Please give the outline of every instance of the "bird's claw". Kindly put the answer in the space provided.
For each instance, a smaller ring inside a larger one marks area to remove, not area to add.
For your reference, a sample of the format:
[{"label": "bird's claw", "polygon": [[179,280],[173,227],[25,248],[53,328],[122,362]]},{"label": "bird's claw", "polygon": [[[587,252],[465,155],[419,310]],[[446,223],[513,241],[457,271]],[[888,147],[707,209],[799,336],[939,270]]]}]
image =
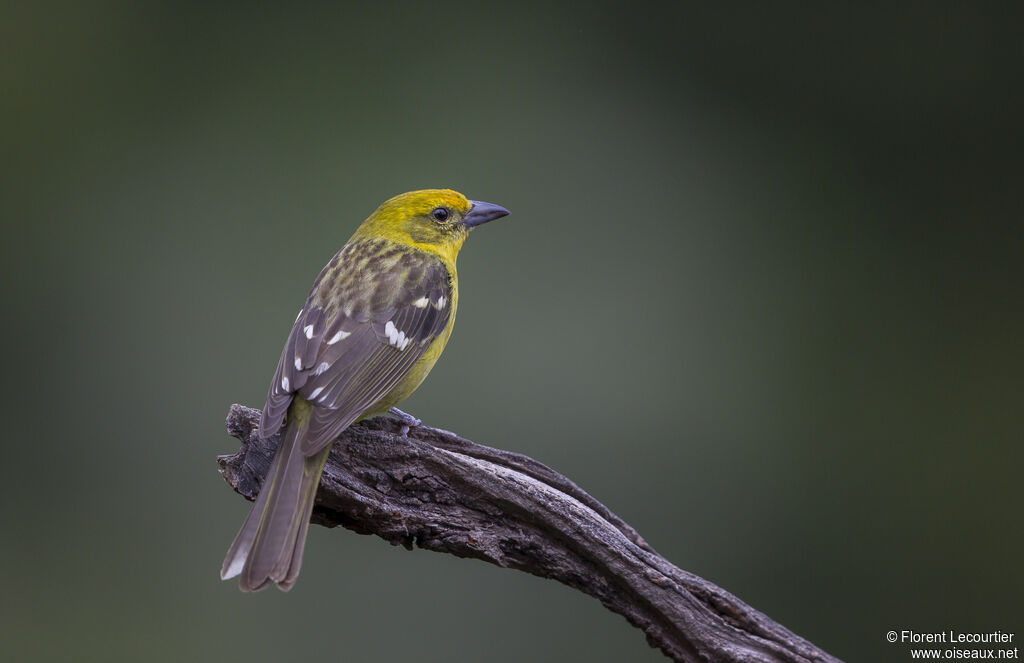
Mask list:
[{"label": "bird's claw", "polygon": [[389,408],[389,414],[397,418],[401,424],[400,435],[403,437],[407,437],[410,429],[420,426],[423,422],[421,420],[395,407]]}]

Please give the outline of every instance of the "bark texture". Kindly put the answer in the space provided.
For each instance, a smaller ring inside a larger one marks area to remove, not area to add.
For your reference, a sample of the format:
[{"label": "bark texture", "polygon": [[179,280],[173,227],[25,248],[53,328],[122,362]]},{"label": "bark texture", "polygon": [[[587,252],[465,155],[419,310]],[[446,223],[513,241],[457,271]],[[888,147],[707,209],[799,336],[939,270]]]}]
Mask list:
[{"label": "bark texture", "polygon": [[[427,549],[485,561],[558,581],[594,597],[645,633],[649,643],[676,661],[806,663],[839,661],[708,581],[675,567],[655,552],[636,531],[568,479],[529,457],[476,444],[447,431],[421,425],[402,438],[396,421],[380,418],[353,425],[335,442],[321,480],[312,522],[331,527],[339,525],[363,534],[374,534],[393,544]],[[227,429],[243,443],[238,453],[218,458],[222,476],[239,494],[254,500],[280,439],[261,440],[257,434],[260,411],[233,404],[227,419]]]}]

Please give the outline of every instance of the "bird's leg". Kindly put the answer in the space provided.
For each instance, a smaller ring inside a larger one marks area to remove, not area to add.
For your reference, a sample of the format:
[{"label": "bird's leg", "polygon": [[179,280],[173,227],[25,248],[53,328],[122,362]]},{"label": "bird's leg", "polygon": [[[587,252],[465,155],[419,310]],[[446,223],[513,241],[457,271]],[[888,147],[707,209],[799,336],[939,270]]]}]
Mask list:
[{"label": "bird's leg", "polygon": [[410,429],[417,427],[422,424],[421,420],[403,411],[396,407],[389,408],[389,414],[397,418],[400,422],[402,424],[400,434],[402,437],[406,437]]}]

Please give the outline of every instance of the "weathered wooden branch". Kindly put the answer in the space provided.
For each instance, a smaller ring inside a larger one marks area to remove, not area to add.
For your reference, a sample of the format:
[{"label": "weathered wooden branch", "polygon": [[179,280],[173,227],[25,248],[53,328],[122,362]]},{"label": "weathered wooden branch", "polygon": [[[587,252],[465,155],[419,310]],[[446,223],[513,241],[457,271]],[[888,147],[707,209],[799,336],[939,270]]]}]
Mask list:
[{"label": "weathered wooden branch", "polygon": [[[395,421],[380,417],[351,427],[334,444],[322,478],[312,521],[330,527],[340,525],[363,534],[375,534],[393,544],[421,548],[468,557],[554,579],[594,597],[644,631],[650,644],[678,662],[834,662],[838,660],[713,584],[672,565],[653,550],[636,531],[568,479],[529,457],[480,445],[443,430],[420,426],[401,438]],[[233,404],[227,419],[228,432],[243,443],[239,453],[218,457],[222,475],[237,492],[254,500],[279,440],[261,440],[256,433],[260,412]]]}]

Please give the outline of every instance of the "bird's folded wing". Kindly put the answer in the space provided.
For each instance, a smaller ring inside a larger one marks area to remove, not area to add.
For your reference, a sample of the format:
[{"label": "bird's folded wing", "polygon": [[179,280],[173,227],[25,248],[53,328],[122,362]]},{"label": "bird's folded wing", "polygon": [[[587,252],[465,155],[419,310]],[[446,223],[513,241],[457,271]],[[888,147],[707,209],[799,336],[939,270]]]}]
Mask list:
[{"label": "bird's folded wing", "polygon": [[[434,340],[444,332],[451,311],[451,288],[447,268],[433,256],[415,256],[422,263],[408,269],[409,259],[377,265],[362,262],[358,279],[365,288],[373,287],[372,297],[344,297],[353,289],[339,288],[341,299],[326,297],[318,291],[319,280],[294,324],[281,356],[261,419],[260,435],[266,438],[278,432],[296,392],[313,406],[308,430],[302,439],[302,452],[307,455],[314,454],[333,441],[339,434],[396,386]],[[337,266],[345,278],[345,262]]]}]

